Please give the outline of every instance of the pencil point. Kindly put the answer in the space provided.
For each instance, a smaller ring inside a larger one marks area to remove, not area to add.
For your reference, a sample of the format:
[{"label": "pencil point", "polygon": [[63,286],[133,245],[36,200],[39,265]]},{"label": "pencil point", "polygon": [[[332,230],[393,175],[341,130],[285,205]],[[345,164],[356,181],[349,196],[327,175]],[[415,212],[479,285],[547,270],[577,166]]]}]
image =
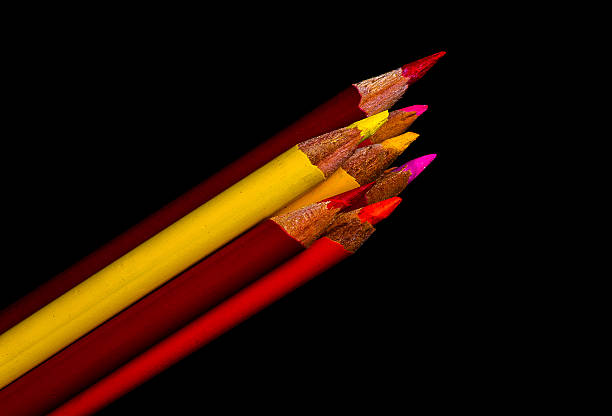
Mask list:
[{"label": "pencil point", "polygon": [[412,182],[437,156],[436,154],[430,154],[412,160],[399,167],[393,170],[396,172],[410,171],[411,175],[408,183]]},{"label": "pencil point", "polygon": [[362,222],[368,222],[372,225],[376,224],[390,215],[400,203],[403,200],[399,197],[394,197],[369,205],[361,209],[358,215]]},{"label": "pencil point", "polygon": [[415,112],[416,116],[420,116],[422,114],[428,109],[428,105],[412,105],[414,106],[410,106],[400,109],[399,110],[399,111],[408,112]]},{"label": "pencil point", "polygon": [[371,137],[364,139],[359,145],[358,148],[360,148],[368,146],[374,144],[371,139]]},{"label": "pencil point", "polygon": [[407,132],[400,135],[386,140],[381,143],[381,145],[387,148],[391,148],[395,150],[399,154],[403,152],[411,143],[419,137],[419,134],[412,132]]},{"label": "pencil point", "polygon": [[358,121],[348,126],[348,127],[357,128],[361,131],[361,136],[364,140],[369,137],[381,126],[387,121],[389,113],[387,110],[381,112],[364,119]]},{"label": "pencil point", "polygon": [[323,200],[320,202],[331,201],[331,203],[327,205],[329,209],[338,208],[346,208],[350,207],[356,203],[360,201],[365,201],[364,197],[367,192],[376,182],[372,182],[370,183],[348,191]]},{"label": "pencil point", "polygon": [[442,51],[437,53],[418,60],[402,66],[402,76],[409,79],[409,85],[417,81],[424,76],[439,59],[447,53]]}]

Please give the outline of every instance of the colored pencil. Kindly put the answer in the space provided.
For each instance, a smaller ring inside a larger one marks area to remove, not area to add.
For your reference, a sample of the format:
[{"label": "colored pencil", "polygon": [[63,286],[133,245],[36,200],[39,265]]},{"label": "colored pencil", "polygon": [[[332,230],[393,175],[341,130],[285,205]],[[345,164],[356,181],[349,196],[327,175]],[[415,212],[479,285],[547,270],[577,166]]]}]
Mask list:
[{"label": "colored pencil", "polygon": [[410,183],[419,176],[428,165],[436,158],[437,154],[430,154],[411,160],[396,168],[388,169],[374,184],[365,194],[363,200],[353,201],[352,206],[358,207],[375,203],[400,194],[407,186]]},{"label": "colored pencil", "polygon": [[[281,227],[272,217],[179,276],[0,391],[0,414],[28,416],[46,413],[127,360],[201,313],[208,309],[209,305],[217,303],[210,299],[224,297],[250,282],[277,264],[299,252],[310,239],[319,232],[310,230],[310,234],[298,239],[290,236],[291,232]],[[419,161],[420,158],[391,170],[376,182],[328,199],[330,201],[344,200],[348,207],[360,207],[398,195],[408,185],[411,167],[416,172],[415,178],[427,165]],[[309,217],[312,209],[286,216],[285,223],[295,223],[296,214]],[[322,226],[321,222],[310,224]],[[365,198],[359,199],[366,191]],[[202,281],[205,276],[210,280]]]},{"label": "colored pencil", "polygon": [[382,142],[387,139],[401,135],[408,130],[421,114],[422,114],[427,110],[428,106],[426,105],[414,105],[390,112],[387,122],[371,136],[363,141],[358,147],[363,147]]},{"label": "colored pencil", "polygon": [[167,338],[73,398],[51,413],[52,416],[79,416],[92,414],[156,375],[263,309],[352,254],[365,242],[374,231],[373,225],[388,216],[402,199],[396,197],[339,216],[330,230],[325,236],[319,239],[309,248],[250,285],[171,336]]},{"label": "colored pencil", "polygon": [[354,151],[359,142],[376,130],[386,119],[389,112],[385,111],[344,128],[310,139],[295,146],[198,208],[29,317],[0,336],[0,388],[4,386],[150,292],[185,269],[261,221],[333,173]]},{"label": "colored pencil", "polygon": [[[71,267],[5,309],[0,314],[0,333],[5,331],[64,293],[184,216],[213,197],[298,143],[310,138],[347,125],[360,119],[391,108],[407,88],[423,76],[445,52],[441,52],[406,65],[398,69],[352,85],[252,150],[214,175],[205,180],[191,190],[115,238]],[[300,81],[296,79],[293,88],[299,89]]]},{"label": "colored pencil", "polygon": [[49,359],[0,391],[0,415],[37,415],[46,413],[162,339],[168,336],[226,298],[312,244],[329,226],[340,210],[350,209],[353,201],[363,200],[363,196],[374,183],[359,188],[298,210],[266,220],[105,323]]},{"label": "colored pencil", "polygon": [[408,132],[382,142],[358,149],[332,175],[323,182],[315,186],[306,193],[276,213],[278,215],[292,211],[337,194],[357,188],[362,185],[373,181],[415,140],[419,135],[412,132]]}]

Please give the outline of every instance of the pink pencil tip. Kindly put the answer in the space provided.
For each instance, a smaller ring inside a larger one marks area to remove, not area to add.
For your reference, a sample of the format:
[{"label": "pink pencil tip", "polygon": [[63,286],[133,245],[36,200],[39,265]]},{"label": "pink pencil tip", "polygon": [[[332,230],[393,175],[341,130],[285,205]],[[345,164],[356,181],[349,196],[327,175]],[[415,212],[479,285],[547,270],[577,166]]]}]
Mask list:
[{"label": "pink pencil tip", "polygon": [[412,182],[432,161],[436,158],[437,154],[430,154],[412,160],[397,168],[392,171],[397,172],[406,171],[410,170],[411,174],[408,183]]},{"label": "pink pencil tip", "polygon": [[437,53],[418,60],[402,66],[402,76],[409,79],[408,83],[409,85],[415,82],[424,76],[425,74],[440,58],[446,54],[446,52],[442,51]]},{"label": "pink pencil tip", "polygon": [[414,106],[409,106],[401,109],[398,111],[411,112],[416,112],[416,115],[419,116],[423,113],[428,109],[428,105],[412,105]]}]

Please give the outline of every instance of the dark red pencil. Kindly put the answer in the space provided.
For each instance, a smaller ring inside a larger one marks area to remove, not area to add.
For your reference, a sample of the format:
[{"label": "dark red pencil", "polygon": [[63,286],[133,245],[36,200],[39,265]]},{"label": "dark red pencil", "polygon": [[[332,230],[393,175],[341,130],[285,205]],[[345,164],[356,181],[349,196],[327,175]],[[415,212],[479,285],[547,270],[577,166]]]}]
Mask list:
[{"label": "dark red pencil", "polygon": [[110,320],[0,391],[0,415],[37,415],[47,412],[155,343],[177,330],[216,304],[308,246],[324,232],[339,212],[350,207],[353,201],[362,200],[364,194],[372,187],[372,183],[321,202],[267,220]]},{"label": "dark red pencil", "polygon": [[354,84],[294,123],[177,199],[142,221],[4,310],[0,314],[0,334],[8,329],[157,233],[222,191],[294,145],[306,139],[347,125],[358,120],[389,108],[400,99],[407,87],[422,77],[445,52],[440,52],[379,76]]}]

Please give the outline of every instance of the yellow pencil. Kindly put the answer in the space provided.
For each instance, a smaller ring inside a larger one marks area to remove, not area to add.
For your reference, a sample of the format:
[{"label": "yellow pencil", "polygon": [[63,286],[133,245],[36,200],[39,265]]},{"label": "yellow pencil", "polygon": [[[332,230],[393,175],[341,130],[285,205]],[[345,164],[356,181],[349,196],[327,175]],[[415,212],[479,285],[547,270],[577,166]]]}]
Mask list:
[{"label": "yellow pencil", "polygon": [[388,139],[379,144],[375,144],[358,149],[350,158],[327,179],[314,187],[282,209],[276,212],[275,215],[280,215],[303,207],[330,197],[359,187],[373,181],[383,173],[384,169],[388,167],[419,135],[412,132],[408,132],[393,138]]},{"label": "yellow pencil", "polygon": [[345,127],[298,144],[123,256],[35,313],[0,336],[0,389],[4,386],[190,266],[273,213],[333,173],[354,151],[359,143],[374,132],[389,117],[386,111]]}]

